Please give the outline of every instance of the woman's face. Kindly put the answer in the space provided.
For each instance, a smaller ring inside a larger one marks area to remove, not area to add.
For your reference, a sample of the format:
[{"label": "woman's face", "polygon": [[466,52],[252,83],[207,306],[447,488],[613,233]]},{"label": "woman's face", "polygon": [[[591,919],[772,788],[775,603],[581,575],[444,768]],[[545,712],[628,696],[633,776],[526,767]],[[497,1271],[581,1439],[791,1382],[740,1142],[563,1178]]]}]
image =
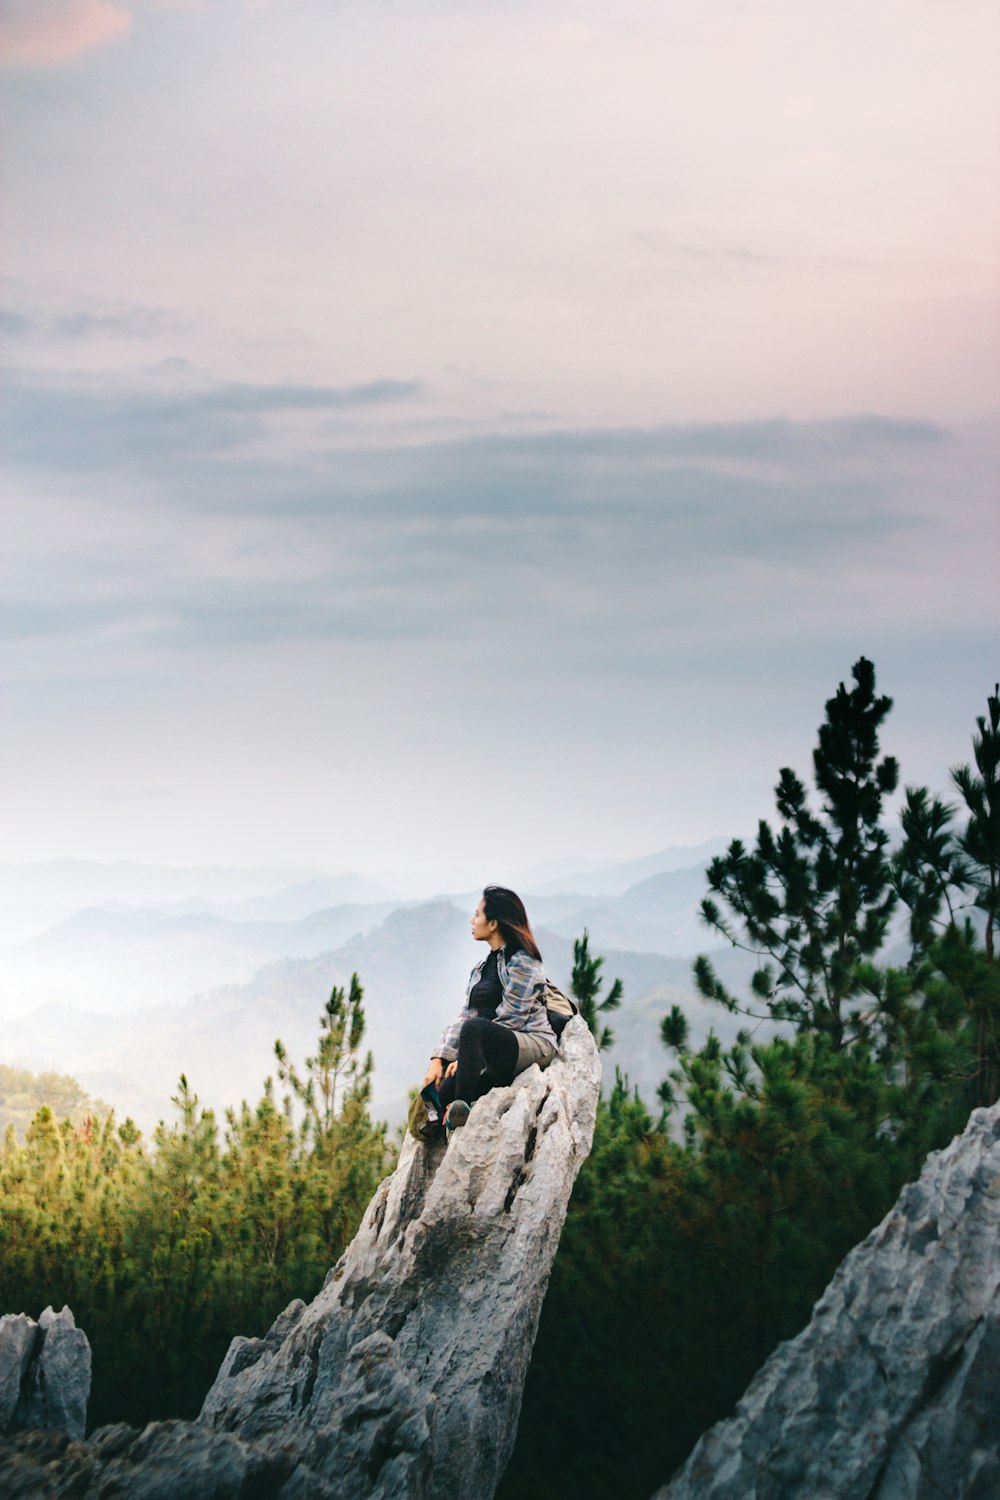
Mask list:
[{"label": "woman's face", "polygon": [[479,941],[489,941],[497,931],[497,923],[488,921],[485,915],[485,898],[481,898],[471,920],[471,931],[473,938]]}]

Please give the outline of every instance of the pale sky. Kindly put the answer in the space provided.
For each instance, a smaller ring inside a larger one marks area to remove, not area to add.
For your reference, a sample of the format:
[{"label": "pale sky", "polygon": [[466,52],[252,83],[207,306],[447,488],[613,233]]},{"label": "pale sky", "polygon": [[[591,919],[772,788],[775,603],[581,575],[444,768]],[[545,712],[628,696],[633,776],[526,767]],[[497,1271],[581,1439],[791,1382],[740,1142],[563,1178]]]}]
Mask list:
[{"label": "pale sky", "polygon": [[519,4],[5,0],[2,34],[3,548],[3,857],[305,863],[471,880],[575,852],[620,858],[752,828],[784,763],[805,770],[824,702],[863,652],[896,702],[886,740],[907,779],[943,787],[1000,672],[999,426],[1000,12],[993,0],[776,0]]}]

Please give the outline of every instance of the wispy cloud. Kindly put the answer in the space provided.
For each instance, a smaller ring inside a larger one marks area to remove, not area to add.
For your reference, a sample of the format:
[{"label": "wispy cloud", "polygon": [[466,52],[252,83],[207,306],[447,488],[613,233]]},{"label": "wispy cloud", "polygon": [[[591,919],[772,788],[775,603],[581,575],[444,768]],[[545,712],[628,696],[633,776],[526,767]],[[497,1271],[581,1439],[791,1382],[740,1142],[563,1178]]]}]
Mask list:
[{"label": "wispy cloud", "polygon": [[258,441],[268,419],[297,414],[328,414],[390,405],[411,400],[422,390],[419,381],[382,378],[346,387],[275,382],[271,384],[228,382],[163,389],[154,384],[124,388],[105,379],[69,379],[29,370],[12,370],[7,373],[2,427],[11,460],[27,467],[69,471],[81,477],[127,471],[139,464],[149,472],[174,474],[201,456],[225,452],[237,455]]},{"label": "wispy cloud", "polygon": [[0,313],[0,332],[6,337],[20,337],[32,333],[36,326],[34,319],[29,315],[19,310],[11,308],[1,308]]},{"label": "wispy cloud", "polygon": [[0,23],[0,67],[35,67],[61,64],[127,33],[131,29],[132,19],[130,10],[112,0],[6,0]]},{"label": "wispy cloud", "polygon": [[172,321],[165,314],[153,309],[127,309],[121,311],[99,312],[76,311],[64,313],[53,319],[46,330],[57,337],[69,339],[85,339],[95,336],[148,337],[163,331]]},{"label": "wispy cloud", "polygon": [[[124,475],[141,463],[149,480],[164,479],[171,503],[183,504],[190,493],[176,482],[180,472],[197,478],[197,464],[206,456],[225,456],[235,489],[213,460],[211,471],[212,505],[267,509],[269,486],[280,481],[283,511],[312,512],[332,490],[346,499],[351,493],[407,496],[408,508],[422,497],[443,513],[498,504],[508,516],[594,500],[650,501],[662,470],[693,462],[705,474],[726,466],[725,487],[736,483],[728,466],[803,465],[808,458],[840,463],[872,453],[940,445],[948,440],[947,429],[926,420],[866,415],[809,423],[782,419],[633,428],[538,429],[427,441],[383,431],[371,444],[359,433],[346,445],[342,426],[324,427],[329,417],[385,411],[414,402],[426,389],[420,380],[387,377],[345,386],[293,383],[207,382],[184,363],[159,370],[164,379],[128,384],[102,377],[69,377],[26,369],[8,371],[2,422],[7,464],[52,475],[67,469],[80,479]],[[306,441],[298,428],[291,447],[262,456],[258,443],[269,421],[293,416],[315,419]],[[249,483],[242,464],[250,459],[257,478]]]},{"label": "wispy cloud", "polygon": [[[642,643],[692,629],[713,594],[746,607],[749,636],[792,601],[835,616],[868,557],[877,557],[889,580],[925,527],[905,477],[953,440],[934,423],[866,415],[815,423],[772,421],[630,429],[524,432],[416,442],[345,425],[331,442],[323,427],[335,413],[372,414],[419,395],[419,383],[386,379],[347,387],[227,384],[199,390],[126,393],[21,378],[6,449],[23,482],[44,495],[48,516],[37,523],[48,543],[33,554],[29,525],[22,542],[30,583],[9,592],[0,628],[9,640],[127,641],[130,649],[371,640],[472,639],[499,620],[508,634],[545,630],[554,642],[574,631],[571,656],[642,651]],[[287,445],[261,444],[266,425],[294,418]]]},{"label": "wispy cloud", "polygon": [[96,339],[142,340],[177,331],[183,326],[179,319],[165,309],[122,302],[110,303],[89,298],[73,306],[50,305],[42,308],[24,287],[10,279],[1,282],[5,305],[0,311],[0,328],[8,336],[42,343],[54,341],[78,343]]}]

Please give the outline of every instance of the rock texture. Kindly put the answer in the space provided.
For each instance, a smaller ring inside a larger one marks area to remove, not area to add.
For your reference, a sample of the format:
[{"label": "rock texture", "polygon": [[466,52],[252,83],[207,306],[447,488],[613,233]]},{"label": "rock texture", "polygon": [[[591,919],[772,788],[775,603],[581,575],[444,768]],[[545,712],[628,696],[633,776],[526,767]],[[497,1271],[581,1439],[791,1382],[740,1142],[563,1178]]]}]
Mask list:
[{"label": "rock texture", "polygon": [[[292,1304],[263,1341],[235,1340],[205,1403],[201,1421],[252,1440],[281,1438],[295,1424],[297,1450],[339,1498],[363,1500],[381,1495],[491,1497],[513,1447],[521,1395],[543,1297],[576,1171],[591,1145],[600,1067],[590,1032],[580,1020],[564,1031],[559,1059],[544,1073],[532,1067],[509,1088],[495,1090],[478,1102],[466,1126],[434,1153],[408,1139],[397,1172],[377,1191],[355,1240],[312,1305]],[[321,1493],[287,1486],[282,1495]]]},{"label": "rock texture", "polygon": [[919,1180],[905,1189],[888,1217],[847,1257],[815,1309],[810,1325],[795,1339],[778,1348],[748,1388],[733,1417],[706,1433],[671,1483],[657,1492],[653,1500],[983,1500],[1000,1494],[1000,1105],[974,1113],[965,1132],[929,1159]]},{"label": "rock texture", "polygon": [[57,1314],[50,1305],[41,1315],[37,1324],[23,1313],[0,1316],[0,1435],[28,1429],[63,1432],[72,1438],[83,1438],[91,1379],[91,1350],[85,1334],[76,1327],[72,1312],[66,1306]]},{"label": "rock texture", "polygon": [[312,1304],[292,1303],[263,1339],[235,1338],[196,1423],[155,1423],[140,1434],[124,1426],[101,1429],[86,1443],[25,1433],[0,1451],[0,1494],[16,1497],[129,1496],[131,1500],[247,1500],[430,1500],[461,1495],[463,1500],[490,1500],[513,1447],[523,1385],[543,1298],[575,1176],[592,1140],[600,1073],[598,1053],[584,1022],[575,1019],[563,1033],[559,1057],[545,1072],[531,1067],[508,1088],[495,1090],[477,1103],[466,1126],[449,1143],[427,1148],[407,1138],[397,1170],[376,1192],[357,1235]]}]

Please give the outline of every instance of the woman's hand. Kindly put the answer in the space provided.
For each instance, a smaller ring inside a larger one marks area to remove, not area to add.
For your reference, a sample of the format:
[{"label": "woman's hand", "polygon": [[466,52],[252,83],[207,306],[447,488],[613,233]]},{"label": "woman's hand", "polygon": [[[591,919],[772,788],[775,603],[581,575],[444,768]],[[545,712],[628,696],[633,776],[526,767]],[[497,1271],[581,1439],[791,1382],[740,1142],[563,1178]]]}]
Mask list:
[{"label": "woman's hand", "polygon": [[432,1084],[436,1087],[441,1081],[443,1074],[443,1064],[441,1058],[432,1058],[422,1083],[421,1087],[425,1087]]},{"label": "woman's hand", "polygon": [[450,1062],[444,1072],[444,1078],[450,1078],[457,1072],[458,1066],[457,1060]]}]

